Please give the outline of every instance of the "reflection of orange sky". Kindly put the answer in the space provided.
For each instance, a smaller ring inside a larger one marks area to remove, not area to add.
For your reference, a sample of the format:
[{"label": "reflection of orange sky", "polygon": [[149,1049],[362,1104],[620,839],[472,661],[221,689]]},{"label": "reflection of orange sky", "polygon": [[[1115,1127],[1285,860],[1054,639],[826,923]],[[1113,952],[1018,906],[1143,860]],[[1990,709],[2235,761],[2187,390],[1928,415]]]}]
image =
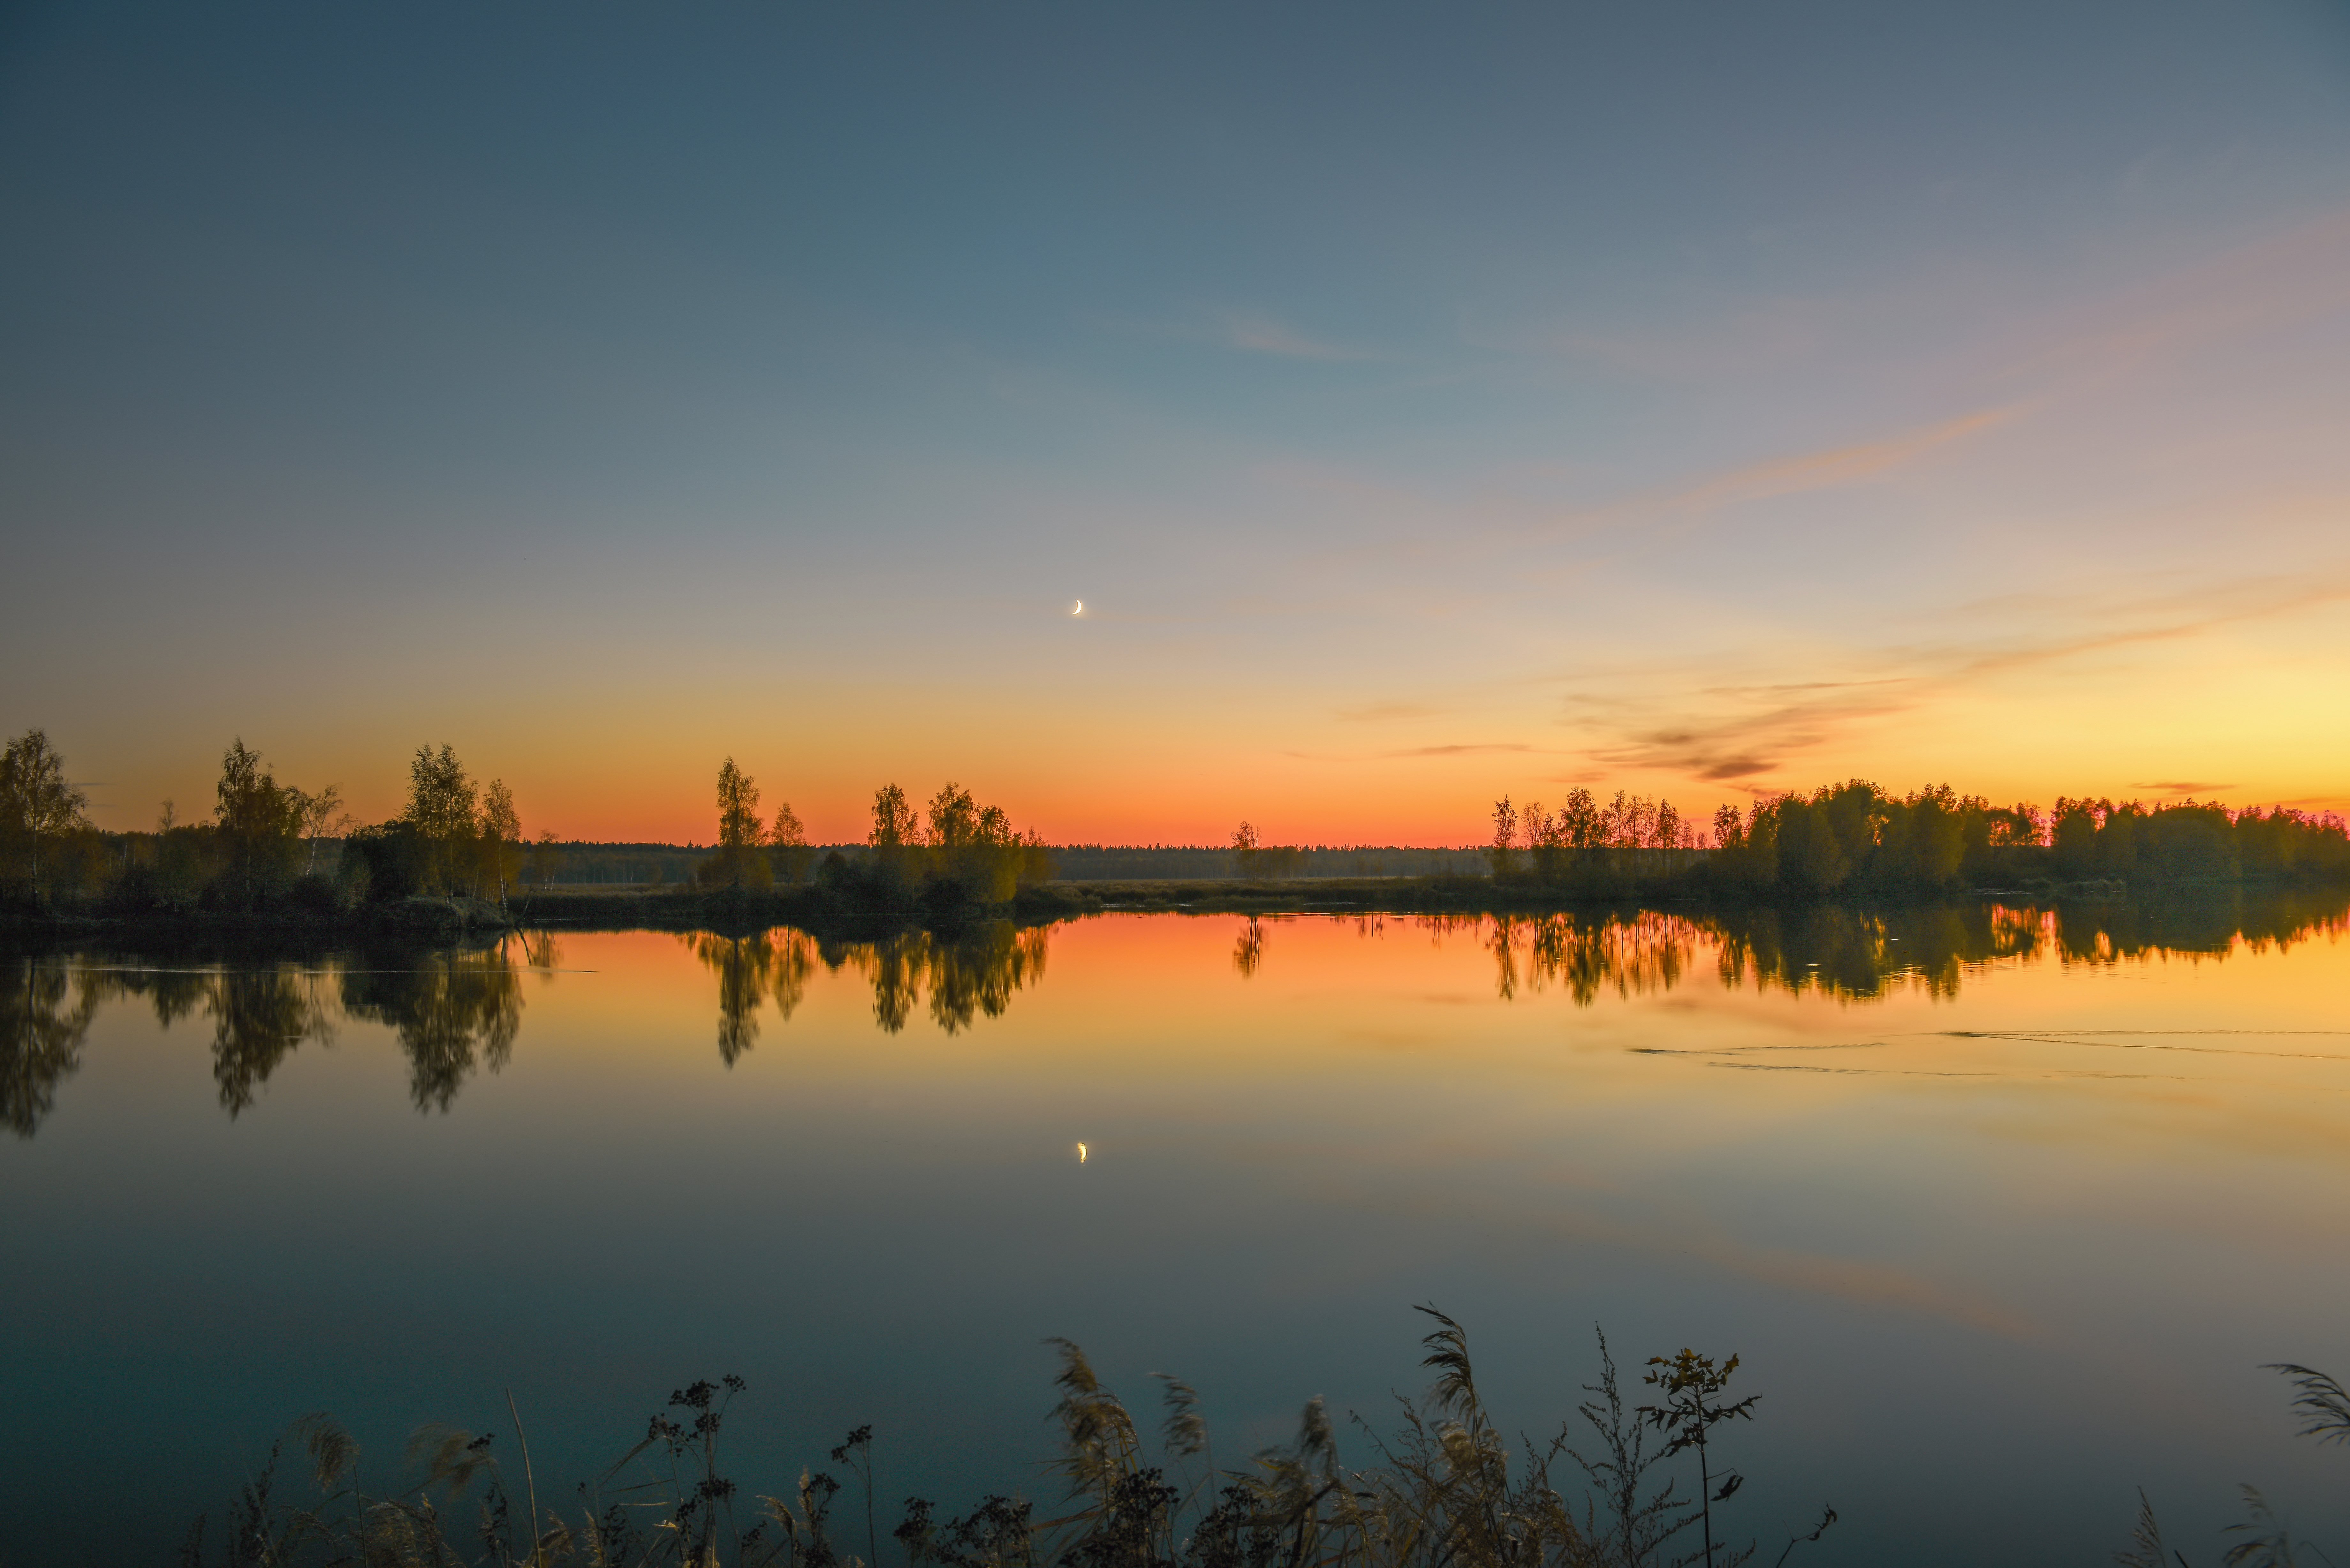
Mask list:
[{"label": "reflection of orange sky", "polygon": [[[1011,1136],[1038,1159],[1070,1158],[1083,1138],[1096,1167],[1134,1158],[1214,1158],[1347,1209],[1443,1216],[1466,1231],[1674,1253],[1757,1282],[1878,1307],[1936,1314],[2003,1335],[2040,1333],[2032,1282],[1968,1262],[1957,1231],[1883,1255],[1797,1210],[1759,1231],[1725,1230],[1711,1199],[1678,1194],[1713,1164],[1796,1192],[1831,1169],[1877,1169],[1891,1190],[1970,1192],[1982,1227],[2073,1208],[2237,1246],[2300,1247],[2348,1223],[2334,1199],[2350,1168],[2350,946],[2335,932],[2294,946],[2085,966],[2048,956],[1970,968],[1952,999],[1900,981],[1866,1002],[1722,986],[1711,948],[1700,943],[1670,987],[1605,989],[1586,1007],[1557,985],[1499,998],[1491,924],[1305,918],[1261,921],[1254,973],[1240,972],[1243,918],[1110,915],[1052,928],[1045,970],[998,1016],[948,1034],[918,1007],[899,1034],[875,1028],[871,987],[855,967],[816,972],[788,1021],[764,1008],[757,1043],[729,1069],[718,1058],[718,978],[668,933],[564,938],[565,974],[532,988],[509,1081],[581,1070],[642,1101],[891,1107],[901,1158]],[[1835,1201],[1865,1211],[1891,1199],[1853,1189]]]},{"label": "reflection of orange sky", "polygon": [[[1965,971],[1954,996],[1898,981],[1867,1002],[1722,984],[1711,945],[1695,940],[1671,979],[1641,965],[1579,1006],[1565,984],[1520,982],[1503,1000],[1492,922],[1310,917],[1260,920],[1252,973],[1234,961],[1250,927],[1244,918],[1111,914],[1050,928],[1043,971],[1011,993],[1005,1012],[947,1032],[918,1002],[899,1033],[876,1028],[873,985],[857,963],[813,971],[790,1016],[764,1002],[749,1049],[721,1058],[720,975],[672,932],[562,936],[556,972],[529,978],[511,1061],[473,1075],[449,1114],[529,1137],[620,1114],[636,1135],[754,1147],[784,1127],[865,1129],[865,1158],[941,1168],[1074,1165],[1076,1142],[1090,1146],[1087,1171],[1214,1166],[1330,1212],[1439,1224],[1483,1246],[1597,1247],[1687,1262],[1772,1287],[2032,1337],[2060,1313],[2033,1257],[2002,1241],[2051,1222],[2134,1227],[2212,1248],[2294,1251],[2349,1239],[2350,944],[2337,929],[2293,945],[2107,963],[2005,959]],[[383,1025],[345,1019],[333,1051],[302,1049],[277,1072],[258,1116],[300,1117],[303,1096],[338,1079],[378,1115],[404,1113],[407,1067]],[[210,1022],[192,1017],[157,1044],[203,1096]]]},{"label": "reflection of orange sky", "polygon": [[[1330,1057],[1375,1074],[1440,1059],[1446,1072],[1551,1070],[1572,1056],[1579,1077],[1602,1062],[1625,1081],[1652,1085],[1666,1059],[1704,1068],[1683,1084],[1737,1085],[1731,1094],[1877,1092],[1932,1074],[2061,1087],[2076,1081],[2131,1084],[2159,1098],[2179,1085],[2284,1085],[2350,1067],[2350,941],[2323,929],[2286,947],[2238,941],[2227,954],[2169,951],[2115,963],[2068,961],[2055,954],[1968,966],[1954,998],[1935,998],[1920,978],[1895,976],[1881,997],[1855,1000],[1721,981],[1717,947],[1692,926],[1670,922],[1692,945],[1669,984],[1638,958],[1586,1007],[1537,974],[1520,948],[1514,997],[1502,999],[1492,921],[1356,916],[1262,918],[1253,973],[1234,961],[1250,923],[1244,917],[1109,915],[1050,927],[1043,975],[1014,993],[1004,1014],[948,1035],[920,1010],[896,1036],[873,1028],[871,985],[855,963],[812,974],[805,1000],[786,1023],[766,1007],[760,1046],[795,1056],[795,1072],[858,1072],[874,1060],[950,1072],[983,1061],[990,1073],[1050,1073],[1075,1056],[1108,1074],[1154,1075],[1182,1060],[1280,1073]],[[563,972],[531,986],[527,1028],[621,1053],[715,1018],[717,978],[673,934],[639,932],[562,937]],[[803,1053],[802,1035],[843,1046],[837,1054]],[[2315,1030],[2305,1048],[2276,1045],[2287,1034]]]}]

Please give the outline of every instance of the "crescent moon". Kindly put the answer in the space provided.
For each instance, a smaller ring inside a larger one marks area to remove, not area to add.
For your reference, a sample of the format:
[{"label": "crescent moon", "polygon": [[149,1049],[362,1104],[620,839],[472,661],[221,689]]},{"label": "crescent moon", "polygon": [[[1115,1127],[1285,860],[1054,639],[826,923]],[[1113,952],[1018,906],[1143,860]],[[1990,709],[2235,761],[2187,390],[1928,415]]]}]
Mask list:
[{"label": "crescent moon", "polygon": [[1073,602],[1072,617],[1082,616],[1084,607],[1081,599]]},{"label": "crescent moon", "polygon": [[1080,1142],[1076,1144],[1077,1156],[1080,1163],[1086,1163],[1088,1157],[1088,1151],[1086,1143]]}]

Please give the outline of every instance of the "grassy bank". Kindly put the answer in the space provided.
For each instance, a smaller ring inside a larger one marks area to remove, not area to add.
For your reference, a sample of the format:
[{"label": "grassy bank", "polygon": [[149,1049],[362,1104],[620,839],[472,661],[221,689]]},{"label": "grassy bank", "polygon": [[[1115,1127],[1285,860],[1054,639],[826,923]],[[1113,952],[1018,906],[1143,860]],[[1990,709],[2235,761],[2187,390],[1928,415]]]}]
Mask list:
[{"label": "grassy bank", "polygon": [[1423,1362],[1435,1379],[1384,1436],[1355,1417],[1351,1435],[1318,1398],[1305,1404],[1294,1440],[1220,1467],[1197,1393],[1162,1373],[1155,1433],[1099,1380],[1079,1346],[1058,1339],[1057,1449],[1035,1499],[1017,1485],[953,1514],[918,1496],[891,1508],[874,1493],[876,1433],[859,1427],[829,1451],[830,1469],[810,1468],[770,1491],[754,1491],[730,1473],[723,1438],[742,1378],[699,1381],[673,1392],[614,1463],[573,1489],[535,1470],[524,1414],[510,1399],[508,1432],[425,1427],[408,1444],[401,1482],[364,1490],[360,1474],[384,1474],[332,1418],[315,1415],[298,1424],[218,1521],[199,1520],[182,1549],[186,1567],[489,1564],[818,1568],[1627,1568],[1786,1561],[1836,1521],[1825,1506],[1812,1529],[1783,1541],[1756,1542],[1740,1522],[1740,1470],[1758,1398],[1731,1386],[1740,1365],[1688,1352],[1650,1358],[1638,1385],[1627,1389],[1602,1336],[1597,1376],[1576,1411],[1542,1440],[1502,1433],[1489,1415],[1462,1325],[1429,1306]]},{"label": "grassy bank", "polygon": [[1527,915],[1658,907],[1697,917],[1752,909],[1921,909],[1992,898],[2014,901],[2167,899],[2334,891],[2350,883],[2337,877],[2233,875],[2196,877],[2062,877],[2039,862],[2001,867],[1991,885],[1954,888],[1894,888],[1824,892],[1739,885],[1717,877],[1703,861],[1641,867],[1646,852],[1627,852],[1622,865],[1597,864],[1583,874],[1554,879],[1481,877],[1062,880],[1031,884],[1000,902],[979,902],[933,888],[899,898],[814,882],[764,888],[654,886],[573,886],[516,891],[503,902],[443,895],[362,903],[280,901],[238,909],[156,906],[126,909],[103,904],[0,910],[0,936],[36,943],[97,940],[161,944],[226,940],[460,941],[515,929],[752,929],[785,923],[811,929],[868,929],[884,924],[951,925],[974,919],[1006,918],[1035,924],[1104,912],[1435,914]]},{"label": "grassy bank", "polygon": [[[920,1495],[891,1507],[877,1495],[874,1428],[851,1429],[819,1467],[757,1492],[731,1473],[725,1427],[746,1382],[733,1376],[675,1389],[611,1465],[568,1487],[533,1466],[527,1422],[509,1392],[506,1430],[420,1428],[397,1467],[377,1462],[329,1416],[301,1419],[220,1517],[196,1520],[181,1549],[182,1568],[1783,1568],[1839,1522],[1828,1502],[1793,1532],[1759,1538],[1746,1518],[1747,1466],[1771,1462],[1757,1429],[1765,1401],[1739,1376],[1742,1362],[1682,1351],[1649,1357],[1630,1387],[1599,1334],[1596,1379],[1575,1411],[1542,1436],[1503,1433],[1492,1419],[1462,1324],[1426,1306],[1421,1366],[1435,1376],[1418,1400],[1400,1399],[1389,1431],[1306,1401],[1294,1439],[1220,1466],[1197,1392],[1162,1373],[1155,1432],[1103,1384],[1077,1345],[1058,1339],[1057,1448],[1035,1497],[1016,1484],[951,1514]],[[2243,1486],[2245,1516],[2215,1560],[2230,1568],[2280,1568],[2328,1557],[2293,1535],[2258,1489]],[[2283,1364],[2302,1434],[2326,1444],[2350,1440],[2350,1394],[2327,1374]],[[2143,1492],[2125,1544],[2111,1559],[2124,1568],[2194,1568]]]}]

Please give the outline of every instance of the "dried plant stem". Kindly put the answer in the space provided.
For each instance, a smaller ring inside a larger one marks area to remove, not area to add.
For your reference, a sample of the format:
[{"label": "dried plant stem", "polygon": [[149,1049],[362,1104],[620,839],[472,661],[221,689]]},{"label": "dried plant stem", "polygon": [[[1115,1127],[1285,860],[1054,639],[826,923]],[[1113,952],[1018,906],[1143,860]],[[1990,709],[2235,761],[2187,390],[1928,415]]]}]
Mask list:
[{"label": "dried plant stem", "polygon": [[518,1444],[525,1468],[526,1493],[529,1504],[528,1539],[530,1543],[530,1563],[536,1568],[539,1561],[539,1515],[535,1487],[535,1480],[528,1446],[510,1386],[505,1390],[510,1414],[515,1423]]}]

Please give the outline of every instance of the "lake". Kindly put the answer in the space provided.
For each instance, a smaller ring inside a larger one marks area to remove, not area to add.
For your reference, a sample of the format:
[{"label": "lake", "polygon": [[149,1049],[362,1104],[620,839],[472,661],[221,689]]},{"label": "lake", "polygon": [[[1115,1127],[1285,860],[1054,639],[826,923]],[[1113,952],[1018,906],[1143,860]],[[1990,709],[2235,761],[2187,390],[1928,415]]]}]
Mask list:
[{"label": "lake", "polygon": [[[960,1512],[987,1490],[1044,1492],[1055,1360],[1045,1336],[1068,1335],[1153,1426],[1160,1370],[1200,1389],[1223,1464],[1290,1435],[1309,1396],[1388,1428],[1393,1392],[1420,1389],[1419,1302],[1461,1319],[1503,1424],[1546,1438],[1596,1373],[1596,1324],[1627,1369],[1683,1346],[1743,1357],[1732,1390],[1762,1396],[1752,1425],[1723,1428],[1716,1452],[1750,1479],[1721,1517],[1768,1561],[1828,1502],[1842,1521],[1794,1563],[2101,1563],[2123,1542],[2143,1485],[2191,1557],[2213,1560],[2248,1480],[2345,1561],[2348,1456],[2297,1439],[2276,1360],[2350,1371],[2350,925],[2341,901],[2227,899],[2166,906],[1997,903],[1871,915],[1249,918],[1116,912],[1045,928],[870,934],[565,933],[484,950],[219,958],[85,952],[0,960],[8,1136],[0,1141],[5,1563],[88,1560],[90,1521],[160,1562],[298,1416],[326,1408],[352,1426],[378,1487],[420,1423],[495,1428],[511,1464],[510,1389],[546,1497],[619,1456],[680,1385],[739,1372],[728,1468],[750,1491],[785,1491],[854,1425],[872,1423],[885,1533],[909,1491]],[[1367,1459],[1363,1434],[1342,1427],[1341,1458]]]}]

